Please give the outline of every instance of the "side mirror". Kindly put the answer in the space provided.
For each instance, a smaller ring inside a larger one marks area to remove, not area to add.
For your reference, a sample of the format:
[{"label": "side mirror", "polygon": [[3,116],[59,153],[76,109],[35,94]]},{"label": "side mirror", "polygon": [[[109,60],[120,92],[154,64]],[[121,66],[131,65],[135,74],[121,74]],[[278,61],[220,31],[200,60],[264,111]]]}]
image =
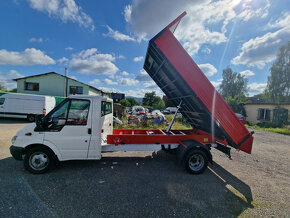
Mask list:
[{"label": "side mirror", "polygon": [[37,116],[36,114],[35,121],[38,126],[39,125],[41,124],[43,119],[44,115],[38,114]]},{"label": "side mirror", "polygon": [[59,118],[57,117],[52,117],[52,122],[55,126],[56,125],[58,124]]}]

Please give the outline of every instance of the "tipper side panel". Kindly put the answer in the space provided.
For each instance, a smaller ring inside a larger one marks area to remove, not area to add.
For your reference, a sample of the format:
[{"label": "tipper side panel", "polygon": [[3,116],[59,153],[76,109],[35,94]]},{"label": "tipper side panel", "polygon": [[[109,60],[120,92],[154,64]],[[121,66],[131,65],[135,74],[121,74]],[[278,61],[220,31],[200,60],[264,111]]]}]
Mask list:
[{"label": "tipper side panel", "polygon": [[195,128],[211,133],[215,137],[227,140],[230,146],[246,152],[251,153],[253,138],[249,132],[236,116],[229,106],[215,89],[207,78],[188,54],[169,29],[170,28],[166,28],[150,40],[145,60],[144,68],[165,94],[172,101],[177,105],[182,99],[182,106],[180,111],[186,120]]}]

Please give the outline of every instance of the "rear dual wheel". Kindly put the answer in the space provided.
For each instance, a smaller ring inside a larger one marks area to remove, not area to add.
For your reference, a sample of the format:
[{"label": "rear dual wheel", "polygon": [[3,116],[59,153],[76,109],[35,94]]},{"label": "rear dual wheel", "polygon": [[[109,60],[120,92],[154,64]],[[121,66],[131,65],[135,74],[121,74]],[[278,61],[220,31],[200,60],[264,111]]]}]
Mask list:
[{"label": "rear dual wheel", "polygon": [[207,168],[208,164],[208,159],[206,155],[203,151],[198,149],[194,149],[194,150],[189,151],[187,155],[185,157],[185,162],[184,160],[185,167],[188,172],[192,174],[200,174]]}]

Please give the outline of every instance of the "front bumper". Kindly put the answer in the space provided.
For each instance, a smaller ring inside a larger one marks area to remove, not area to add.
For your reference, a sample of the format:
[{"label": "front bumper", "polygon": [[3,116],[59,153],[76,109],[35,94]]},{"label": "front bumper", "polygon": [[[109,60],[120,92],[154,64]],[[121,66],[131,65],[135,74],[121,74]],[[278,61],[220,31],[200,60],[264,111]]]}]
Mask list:
[{"label": "front bumper", "polygon": [[10,152],[13,157],[17,160],[22,160],[22,156],[24,152],[24,148],[20,147],[17,147],[12,145],[11,147],[10,145]]}]

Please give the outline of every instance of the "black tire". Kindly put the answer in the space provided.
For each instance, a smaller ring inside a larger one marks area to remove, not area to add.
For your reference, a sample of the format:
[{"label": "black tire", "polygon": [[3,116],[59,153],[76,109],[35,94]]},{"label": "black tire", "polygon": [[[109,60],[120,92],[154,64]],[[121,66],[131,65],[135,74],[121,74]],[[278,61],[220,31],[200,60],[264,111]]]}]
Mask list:
[{"label": "black tire", "polygon": [[184,160],[185,168],[189,173],[194,174],[200,174],[207,168],[208,164],[208,159],[206,155],[202,150],[198,149],[194,149],[190,151],[186,155]]},{"label": "black tire", "polygon": [[24,158],[24,167],[30,172],[34,174],[40,174],[45,173],[51,170],[55,167],[56,159],[55,155],[51,150],[44,146],[36,146],[27,151]]},{"label": "black tire", "polygon": [[35,122],[35,115],[29,114],[31,115],[27,115],[27,120],[30,122]]}]

